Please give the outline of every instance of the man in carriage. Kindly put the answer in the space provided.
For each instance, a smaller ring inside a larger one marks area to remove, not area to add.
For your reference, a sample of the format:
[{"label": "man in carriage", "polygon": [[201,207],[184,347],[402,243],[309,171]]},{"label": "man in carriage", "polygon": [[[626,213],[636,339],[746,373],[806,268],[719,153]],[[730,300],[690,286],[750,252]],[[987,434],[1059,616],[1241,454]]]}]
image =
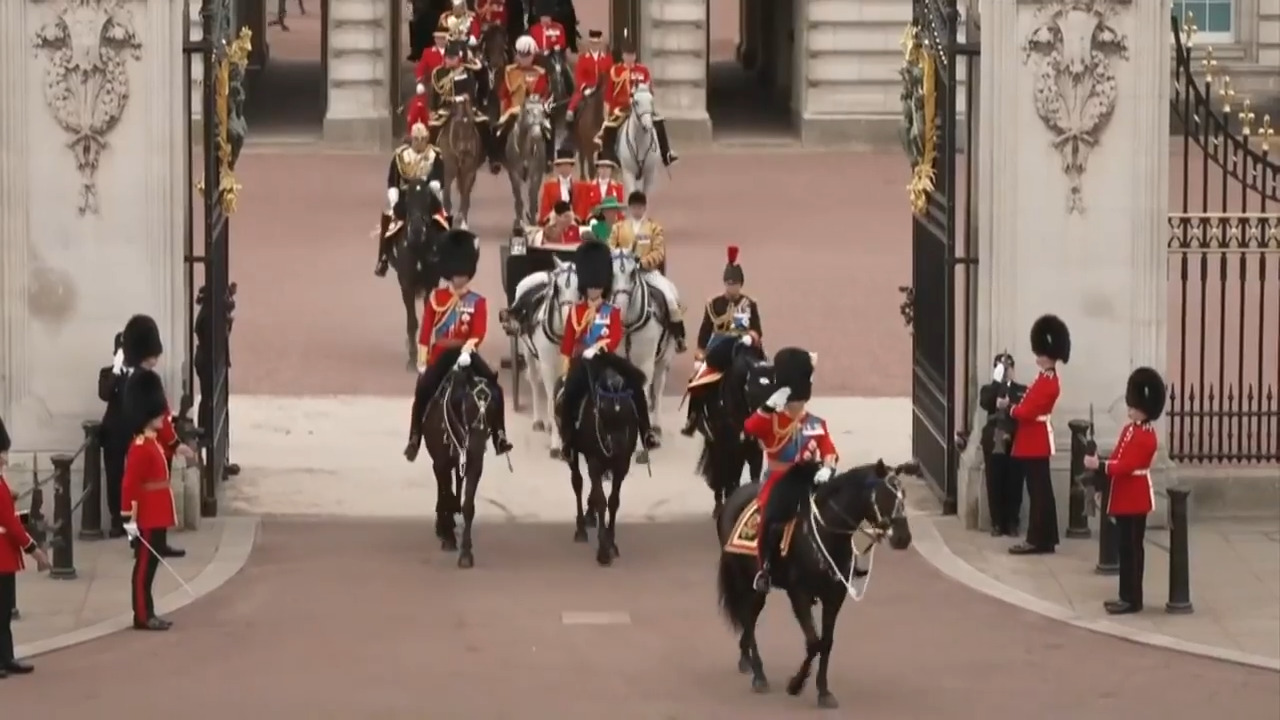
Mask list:
[{"label": "man in carriage", "polygon": [[[551,217],[556,203],[563,201],[569,204],[571,208],[577,207],[580,196],[586,193],[587,189],[583,183],[574,177],[574,170],[576,166],[576,157],[571,149],[563,148],[556,152],[554,163],[555,175],[543,182],[540,190],[539,207],[537,216],[539,225],[545,225]],[[578,217],[576,221],[581,222],[584,218]]]},{"label": "man in carriage", "polygon": [[435,70],[444,64],[446,51],[448,44],[448,31],[443,29],[434,31],[433,38],[434,44],[423,51],[415,67],[415,77],[418,84],[417,90],[420,94],[426,92],[426,83],[430,82]]},{"label": "man in carriage", "polygon": [[603,32],[599,30],[594,29],[589,31],[587,41],[587,52],[579,55],[575,69],[574,92],[569,102],[566,118],[568,122],[572,122],[578,106],[586,96],[595,91],[598,85],[600,77],[609,77],[613,67],[613,58],[605,46]]},{"label": "man in carriage", "polygon": [[479,110],[479,78],[486,74],[478,62],[464,60],[465,50],[460,42],[451,41],[446,50],[444,65],[435,70],[431,79],[432,92],[430,96],[431,118],[429,125],[431,143],[436,143],[440,129],[448,121],[450,105],[460,102],[469,102],[473,121],[477,127],[485,155],[491,163],[501,161],[501,153],[491,130],[488,116]]},{"label": "man in carriage", "polygon": [[596,176],[592,181],[585,183],[585,191],[581,196],[581,204],[577,211],[578,216],[585,221],[596,213],[592,211],[601,205],[607,198],[614,198],[619,205],[625,201],[624,187],[621,182],[612,179],[612,174],[618,163],[612,157],[613,149],[604,149],[598,155],[595,161]]},{"label": "man in carriage", "polygon": [[419,342],[419,363],[420,373],[416,387],[410,426],[409,445],[405,452],[407,457],[416,456],[422,437],[422,424],[427,407],[453,368],[469,368],[474,375],[488,382],[497,416],[491,431],[495,452],[501,455],[513,449],[505,431],[505,402],[498,376],[477,352],[487,333],[487,300],[469,287],[477,271],[479,251],[476,236],[468,231],[454,229],[445,236],[439,249],[440,272],[449,285],[431,290],[424,303]]},{"label": "man in carriage", "polygon": [[[496,132],[496,146],[500,153],[505,147],[507,138],[518,117],[527,98],[533,96],[549,100],[550,88],[546,70],[534,63],[538,48],[533,38],[525,34],[516,41],[515,61],[505,67],[498,90],[500,99],[500,115]],[[547,159],[554,155],[554,139],[544,131]]]},{"label": "man in carriage", "polygon": [[706,305],[697,339],[695,372],[688,384],[688,411],[686,424],[681,433],[689,437],[693,436],[701,415],[704,397],[717,386],[721,377],[729,368],[733,360],[733,349],[737,344],[758,345],[762,342],[762,326],[757,303],[743,293],[744,273],[738,262],[739,247],[729,246],[727,252],[728,260],[722,275],[725,292],[711,298]]},{"label": "man in carriage", "polygon": [[629,252],[635,255],[644,273],[644,279],[661,294],[667,307],[668,323],[666,328],[676,342],[677,352],[682,353],[687,349],[682,307],[679,301],[678,292],[673,283],[663,275],[662,269],[665,265],[665,234],[662,226],[647,216],[647,197],[642,191],[636,190],[628,198],[629,218],[612,226],[609,242],[610,249]]},{"label": "man in carriage", "polygon": [[[646,66],[638,62],[636,46],[633,40],[624,34],[622,49],[622,62],[612,66],[609,77],[608,92],[605,101],[605,123],[601,133],[601,148],[615,148],[619,129],[630,114],[633,92],[637,86],[646,85],[653,91],[652,74]],[[664,120],[661,116],[654,116],[654,123],[658,139],[660,153],[664,164],[671,167],[680,158],[671,148]]]},{"label": "man in carriage", "polygon": [[[430,142],[428,129],[422,122],[411,126],[409,140],[397,148],[393,155],[388,172],[387,187],[388,209],[381,217],[380,225],[378,258],[374,274],[380,277],[386,276],[395,236],[403,227],[408,213],[402,195],[410,183],[427,182],[432,193],[441,193],[444,176],[443,162]],[[449,223],[442,210],[433,219],[447,230]]]}]

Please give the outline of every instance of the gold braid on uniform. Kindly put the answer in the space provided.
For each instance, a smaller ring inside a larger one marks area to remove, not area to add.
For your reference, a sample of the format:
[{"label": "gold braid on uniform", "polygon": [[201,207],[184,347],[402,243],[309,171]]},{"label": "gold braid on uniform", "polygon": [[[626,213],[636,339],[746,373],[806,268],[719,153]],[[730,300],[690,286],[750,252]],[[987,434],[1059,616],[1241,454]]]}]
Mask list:
[{"label": "gold braid on uniform", "polygon": [[778,451],[791,440],[798,430],[800,425],[800,418],[794,418],[792,424],[786,430],[782,430],[779,418],[780,411],[775,413],[771,419],[774,436],[782,438],[775,445],[771,446],[765,446],[765,453],[772,454]]},{"label": "gold braid on uniform", "polygon": [[[743,295],[736,304],[724,296],[716,296],[710,299],[706,306],[706,310],[707,316],[711,319],[714,331],[729,333],[734,332],[733,323],[732,325],[734,312],[738,307],[742,301],[751,299],[747,296]],[[726,309],[724,313],[719,315],[714,312],[714,302],[723,297],[726,301]]]},{"label": "gold braid on uniform", "polygon": [[424,365],[429,354],[430,347],[435,344],[435,332],[444,322],[447,318],[449,313],[456,307],[460,299],[459,295],[455,293],[450,293],[450,299],[442,305],[437,305],[433,292],[427,296],[429,304],[435,314],[430,339],[431,345],[419,345],[419,364]]}]

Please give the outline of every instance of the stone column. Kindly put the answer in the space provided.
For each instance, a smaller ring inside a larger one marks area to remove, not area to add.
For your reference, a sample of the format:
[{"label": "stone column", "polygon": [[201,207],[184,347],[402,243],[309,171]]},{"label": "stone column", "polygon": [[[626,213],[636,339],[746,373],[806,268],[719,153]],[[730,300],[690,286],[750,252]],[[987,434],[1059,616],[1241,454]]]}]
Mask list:
[{"label": "stone column", "polygon": [[[98,105],[82,111],[75,101],[52,106],[46,99],[62,93],[84,93],[85,77],[58,69],[56,47],[76,47],[59,19],[68,6],[59,0],[16,0],[0,3],[0,290],[0,407],[18,450],[63,451],[80,446],[82,420],[101,416],[103,405],[95,395],[98,368],[110,363],[112,338],[131,314],[144,311],[157,319],[167,350],[161,370],[176,406],[187,339],[183,292],[185,121],[183,114],[182,44],[188,22],[181,4],[166,0],[92,4],[109,32],[96,33],[102,52],[87,81],[97,88]],[[79,159],[67,145],[80,132]]]},{"label": "stone column", "polygon": [[650,0],[641,4],[640,59],[651,69],[660,112],[666,118],[668,130],[677,149],[709,143],[711,139],[711,123],[706,107],[707,81],[707,40],[708,6],[706,0]]},{"label": "stone column", "polygon": [[401,58],[390,58],[390,3],[365,0],[330,0],[326,21],[328,25],[328,101],[323,126],[324,142],[371,148],[388,146],[393,140],[388,86],[390,63],[401,62]]},{"label": "stone column", "polygon": [[[987,382],[990,357],[1006,348],[1017,358],[1020,378],[1035,372],[1027,334],[1035,318],[1044,313],[1059,314],[1072,330],[1073,360],[1061,369],[1063,392],[1053,417],[1058,451],[1053,464],[1059,513],[1064,529],[1068,494],[1068,419],[1085,418],[1093,405],[1099,444],[1110,445],[1125,420],[1124,390],[1131,368],[1145,364],[1164,371],[1166,352],[1166,269],[1171,10],[1169,0],[1067,2],[1044,0],[983,0],[979,145],[988,150],[978,156],[979,252],[976,350],[979,382]],[[1097,85],[1084,113],[1066,120],[1067,107],[1056,93],[1076,89],[1067,68],[1051,65],[1054,52],[1063,64],[1079,60],[1084,75],[1109,69],[1114,81]],[[973,524],[987,513],[975,433],[961,468],[960,506]],[[1060,140],[1068,128],[1075,128],[1081,141]],[[974,427],[980,427],[985,417],[978,410]],[[1157,485],[1170,474],[1156,470]],[[1108,66],[1095,68],[1096,57]]]}]

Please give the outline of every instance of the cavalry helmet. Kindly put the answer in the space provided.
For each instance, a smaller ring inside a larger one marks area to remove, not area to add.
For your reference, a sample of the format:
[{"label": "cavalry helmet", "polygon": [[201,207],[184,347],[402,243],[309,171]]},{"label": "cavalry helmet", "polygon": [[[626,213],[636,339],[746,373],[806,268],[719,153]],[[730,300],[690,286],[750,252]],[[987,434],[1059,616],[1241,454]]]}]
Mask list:
[{"label": "cavalry helmet", "polygon": [[8,452],[11,448],[11,440],[4,423],[3,418],[0,418],[0,452]]},{"label": "cavalry helmet", "polygon": [[587,240],[579,245],[575,253],[574,263],[578,286],[580,290],[584,291],[591,288],[602,289],[606,294],[611,290],[613,278],[613,263],[611,250],[606,244],[597,240]]},{"label": "cavalry helmet", "polygon": [[812,376],[814,371],[815,355],[799,347],[785,347],[776,352],[773,359],[776,386],[790,388],[789,401],[808,401],[812,394]]},{"label": "cavalry helmet", "polygon": [[1139,367],[1133,371],[1127,381],[1126,394],[1126,406],[1141,411],[1149,422],[1153,422],[1161,416],[1165,406],[1167,394],[1166,385],[1161,375],[1151,367]]},{"label": "cavalry helmet", "polygon": [[132,373],[125,384],[123,396],[123,412],[131,435],[141,434],[145,429],[147,424],[156,418],[164,415],[169,411],[162,380],[158,374],[151,370],[140,368]]},{"label": "cavalry helmet", "polygon": [[420,122],[415,122],[410,131],[410,135],[411,139],[425,139],[429,138],[429,131],[426,125]]},{"label": "cavalry helmet", "polygon": [[1071,348],[1071,342],[1069,330],[1066,324],[1056,315],[1046,314],[1037,319],[1033,324],[1031,331],[1031,345],[1033,353],[1038,356],[1047,357],[1057,362],[1065,363],[1069,362]]},{"label": "cavalry helmet", "polygon": [[451,230],[444,237],[439,248],[439,264],[441,276],[447,279],[461,275],[472,278],[477,274],[478,258],[477,235],[465,230]]},{"label": "cavalry helmet", "polygon": [[150,316],[139,314],[130,318],[122,331],[121,346],[124,364],[130,367],[137,367],[144,359],[160,356],[163,352],[163,346],[157,324]]},{"label": "cavalry helmet", "polygon": [[538,49],[537,43],[530,35],[522,35],[516,41],[515,46],[515,50],[518,55],[527,56],[531,56],[537,53]]},{"label": "cavalry helmet", "polygon": [[731,245],[727,247],[727,263],[724,269],[722,277],[723,282],[728,283],[734,283],[740,285],[744,284],[744,276],[742,268],[737,262],[740,249],[736,246]]}]

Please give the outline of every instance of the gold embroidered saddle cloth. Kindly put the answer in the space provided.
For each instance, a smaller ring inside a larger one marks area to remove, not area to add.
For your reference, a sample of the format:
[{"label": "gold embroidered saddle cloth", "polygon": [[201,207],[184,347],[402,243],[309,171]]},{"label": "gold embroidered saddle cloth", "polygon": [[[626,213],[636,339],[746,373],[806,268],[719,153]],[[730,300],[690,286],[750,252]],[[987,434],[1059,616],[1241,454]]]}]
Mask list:
[{"label": "gold embroidered saddle cloth", "polygon": [[[724,548],[725,552],[754,556],[758,555],[758,546],[761,522],[761,510],[757,500],[753,499],[743,510],[734,525]],[[780,553],[783,558],[787,556],[794,532],[796,520],[792,519],[785,527],[780,548]]]}]

